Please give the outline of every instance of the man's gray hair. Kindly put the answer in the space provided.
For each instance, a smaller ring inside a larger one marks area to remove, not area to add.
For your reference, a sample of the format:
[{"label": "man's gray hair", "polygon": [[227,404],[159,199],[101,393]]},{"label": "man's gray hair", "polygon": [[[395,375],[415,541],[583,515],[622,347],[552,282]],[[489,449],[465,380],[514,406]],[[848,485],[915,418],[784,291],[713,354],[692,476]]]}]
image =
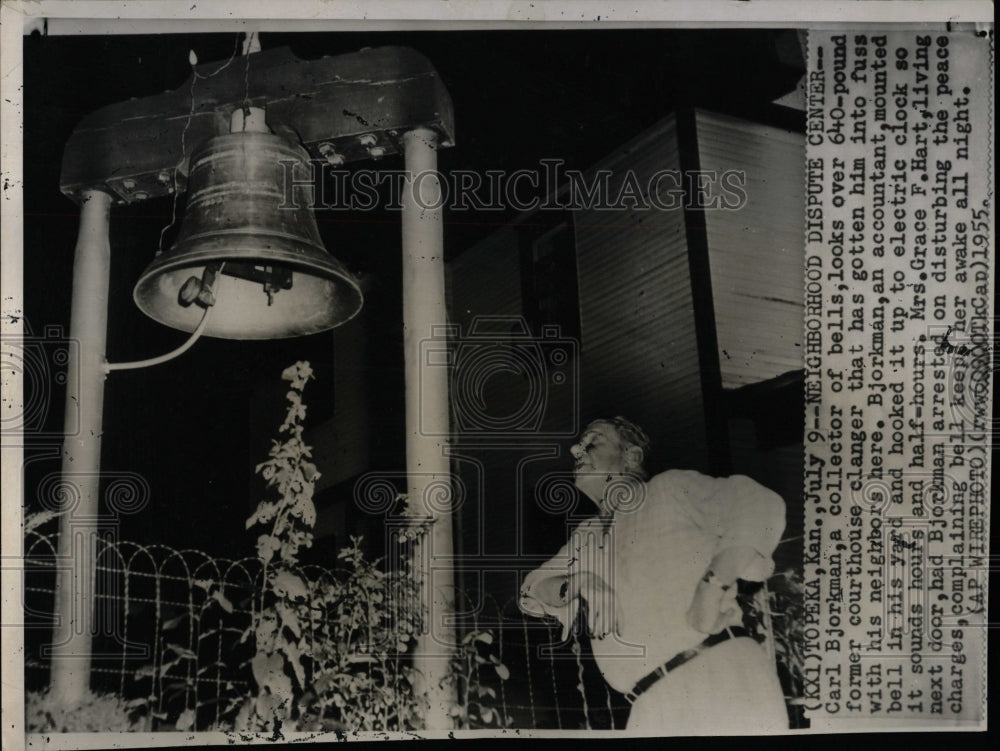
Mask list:
[{"label": "man's gray hair", "polygon": [[610,418],[600,418],[591,422],[587,429],[597,423],[609,424],[614,427],[622,441],[631,446],[635,446],[641,449],[643,457],[643,465],[649,453],[650,445],[650,439],[641,427],[621,415]]}]

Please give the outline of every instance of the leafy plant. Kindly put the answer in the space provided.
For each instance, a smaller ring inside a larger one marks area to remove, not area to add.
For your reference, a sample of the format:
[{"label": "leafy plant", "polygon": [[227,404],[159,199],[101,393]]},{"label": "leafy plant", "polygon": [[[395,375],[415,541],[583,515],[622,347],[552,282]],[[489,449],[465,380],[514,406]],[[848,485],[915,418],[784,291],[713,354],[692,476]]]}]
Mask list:
[{"label": "leafy plant", "polygon": [[309,363],[300,361],[284,370],[281,377],[291,384],[285,398],[289,403],[286,416],[278,431],[285,439],[274,441],[267,460],[254,469],[276,492],[274,500],[262,500],[246,523],[246,529],[262,524],[267,530],[257,537],[257,554],[263,564],[259,607],[243,636],[243,641],[252,638],[256,652],[249,662],[257,692],[245,701],[236,718],[236,726],[241,729],[268,730],[291,718],[296,698],[305,694],[306,677],[302,651],[304,625],[310,623],[309,587],[294,569],[300,549],[311,546],[316,513],[312,498],[318,473],[314,464],[309,461],[312,452],[302,439],[306,407],[302,397],[305,386],[313,376]]},{"label": "leafy plant", "polygon": [[195,682],[214,669],[219,675],[229,672],[228,665],[218,660],[209,664],[200,664],[198,653],[181,642],[192,643],[192,638],[182,636],[185,630],[196,635],[192,644],[200,645],[203,640],[222,637],[228,633],[230,643],[244,631],[228,623],[226,617],[234,613],[234,606],[225,595],[219,582],[196,579],[192,583],[207,594],[199,607],[185,610],[161,623],[159,659],[136,670],[132,677],[139,687],[145,679],[151,681],[149,695],[128,700],[126,707],[144,707],[152,729],[165,729],[185,731],[198,729],[199,714],[205,722],[203,710],[211,711],[213,705],[218,705],[217,722],[222,725],[231,724],[236,712],[244,701],[244,693],[230,680],[219,682],[217,694],[204,697],[192,690]]},{"label": "leafy plant", "polygon": [[457,700],[450,711],[459,729],[505,728],[511,724],[512,719],[505,716],[497,706],[497,690],[491,685],[493,677],[503,682],[511,676],[508,669],[493,650],[494,640],[492,632],[488,630],[472,630],[465,635],[450,661],[450,674],[447,679],[456,685]]},{"label": "leafy plant", "polygon": [[[419,582],[411,553],[433,522],[407,506],[401,510],[406,522],[396,535],[401,546],[397,567],[386,567],[381,559],[367,560],[359,536],[339,551],[336,571],[302,567],[298,555],[312,544],[316,513],[313,498],[318,472],[303,437],[306,414],[303,392],[313,374],[308,362],[298,362],[283,371],[282,378],[289,383],[287,412],[266,460],[255,467],[271,492],[245,523],[248,530],[257,528],[256,549],[261,568],[259,587],[236,595],[219,581],[195,580],[192,585],[203,590],[200,607],[189,607],[161,622],[160,650],[154,664],[137,669],[127,698],[95,694],[74,708],[54,704],[45,692],[29,696],[28,727],[34,730],[191,730],[211,727],[241,731],[312,730],[376,731],[421,729],[426,700],[416,693],[411,651],[422,629],[424,616]],[[450,663],[449,680],[459,697],[452,711],[456,726],[466,728],[508,727],[511,721],[496,708],[498,682],[509,678],[509,671],[493,652],[493,633],[479,629],[466,635]],[[203,665],[202,639],[224,637],[226,646]],[[195,687],[214,669],[216,689],[202,697]],[[55,516],[31,516],[26,527],[32,530]]]},{"label": "leafy plant", "polygon": [[421,726],[420,704],[413,691],[412,671],[407,653],[420,627],[419,611],[412,606],[416,600],[417,586],[409,570],[384,572],[380,567],[381,560],[367,561],[361,549],[361,538],[351,537],[351,545],[339,551],[338,558],[345,567],[343,579],[319,583],[313,597],[314,606],[326,614],[316,622],[309,659],[311,677],[310,688],[300,705],[308,729],[394,730],[415,729]]},{"label": "leafy plant", "polygon": [[[306,406],[302,398],[305,385],[314,377],[309,363],[300,361],[284,370],[281,377],[291,383],[286,398],[289,404],[286,416],[279,429],[279,434],[286,434],[287,439],[274,441],[267,460],[254,469],[278,495],[274,501],[263,500],[245,524],[248,530],[256,525],[270,525],[270,530],[260,535],[257,540],[258,555],[267,567],[274,559],[273,578],[286,569],[288,564],[294,564],[301,549],[311,547],[313,537],[312,531],[316,518],[316,511],[312,500],[316,481],[320,477],[315,465],[311,461],[311,448],[305,444],[303,437]],[[292,586],[295,594],[305,594],[304,585],[292,581],[293,577],[286,574],[278,587]]]},{"label": "leafy plant", "polygon": [[257,537],[257,553],[264,566],[259,607],[243,638],[253,640],[256,651],[250,662],[256,693],[242,705],[234,723],[238,729],[265,731],[277,728],[280,721],[301,729],[386,730],[418,727],[418,703],[413,694],[406,651],[419,627],[419,613],[410,606],[415,599],[416,583],[409,570],[386,573],[379,568],[380,561],[366,561],[357,537],[337,555],[343,567],[339,576],[308,580],[297,565],[300,549],[311,546],[316,513],[312,498],[319,475],[302,436],[306,407],[302,397],[305,386],[313,376],[308,362],[297,362],[282,373],[282,379],[290,382],[288,413],[278,431],[285,438],[274,442],[268,459],[255,469],[275,492],[275,500],[262,500],[247,522],[248,529],[261,524],[268,530]]}]

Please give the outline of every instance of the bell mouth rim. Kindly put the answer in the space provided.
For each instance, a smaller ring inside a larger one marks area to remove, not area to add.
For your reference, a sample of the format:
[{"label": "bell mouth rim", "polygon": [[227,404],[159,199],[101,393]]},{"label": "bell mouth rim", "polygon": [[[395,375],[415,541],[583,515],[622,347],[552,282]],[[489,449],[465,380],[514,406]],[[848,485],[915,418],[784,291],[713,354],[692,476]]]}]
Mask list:
[{"label": "bell mouth rim", "polygon": [[[241,230],[226,235],[225,247],[203,247],[214,243],[200,239],[201,249],[187,250],[188,241],[176,245],[168,251],[153,259],[139,276],[137,286],[152,275],[181,269],[202,267],[211,262],[233,260],[283,264],[297,269],[325,272],[328,276],[340,278],[351,286],[360,294],[361,290],[356,278],[341,262],[324,250],[319,252],[314,246],[296,239],[286,234],[261,231],[254,235]],[[264,237],[281,238],[286,248],[276,248],[264,243]],[[249,241],[233,243],[233,239],[242,236]],[[218,238],[221,232],[214,232],[207,236]],[[290,240],[295,249],[286,249]],[[191,236],[192,241],[199,236]]]},{"label": "bell mouth rim", "polygon": [[[333,269],[318,269],[314,267],[305,267],[301,264],[286,264],[310,271],[314,280],[332,285],[336,295],[341,298],[341,315],[332,322],[313,327],[292,330],[276,328],[286,333],[276,334],[266,326],[256,332],[249,328],[238,335],[217,332],[212,325],[203,332],[202,336],[212,338],[254,340],[295,337],[320,333],[342,326],[355,318],[364,307],[364,293],[356,280],[344,272]],[[147,269],[137,281],[133,290],[133,301],[145,315],[164,326],[187,332],[193,331],[197,325],[197,321],[181,324],[178,318],[163,314],[153,305],[149,304],[150,293],[155,292],[158,278],[163,275],[202,268],[205,263],[183,263]],[[247,261],[253,260],[244,255],[241,259]]]},{"label": "bell mouth rim", "polygon": [[299,242],[295,244],[303,250],[266,248],[251,243],[234,245],[230,242],[227,249],[206,247],[177,255],[178,246],[156,258],[142,272],[133,289],[133,301],[143,313],[163,325],[184,331],[192,331],[195,325],[179,326],[171,317],[159,314],[154,306],[147,304],[151,295],[155,293],[159,278],[164,275],[204,268],[209,263],[230,260],[243,262],[280,265],[332,285],[341,299],[341,310],[350,313],[333,324],[276,336],[262,332],[258,334],[246,332],[239,336],[219,334],[207,329],[202,336],[232,339],[269,339],[320,333],[340,326],[356,317],[364,305],[364,294],[358,281],[339,260],[324,251],[319,255],[314,246]]},{"label": "bell mouth rim", "polygon": [[276,258],[272,255],[268,257],[256,257],[244,253],[234,255],[230,258],[221,257],[217,254],[205,259],[194,259],[189,256],[176,263],[166,262],[158,266],[151,265],[140,275],[134,287],[133,296],[136,303],[140,303],[140,291],[153,282],[160,275],[182,271],[186,269],[201,269],[214,260],[224,262],[228,260],[238,260],[242,262],[277,262],[295,271],[308,272],[310,276],[321,278],[344,285],[357,296],[359,309],[363,303],[363,292],[356,278],[345,270],[334,266],[321,266],[298,259]]}]

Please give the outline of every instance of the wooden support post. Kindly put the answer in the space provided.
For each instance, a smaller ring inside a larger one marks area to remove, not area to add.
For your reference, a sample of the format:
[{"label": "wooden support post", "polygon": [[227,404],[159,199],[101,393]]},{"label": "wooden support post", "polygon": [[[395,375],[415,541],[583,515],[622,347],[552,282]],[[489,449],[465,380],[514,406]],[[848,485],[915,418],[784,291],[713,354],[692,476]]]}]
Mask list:
[{"label": "wooden support post", "polygon": [[87,190],[83,196],[80,226],[74,261],[70,337],[75,346],[70,347],[66,402],[66,425],[71,425],[79,414],[78,432],[64,438],[62,461],[62,498],[65,508],[60,518],[55,599],[56,623],[52,645],[51,692],[59,703],[71,705],[83,699],[88,692],[92,657],[95,567],[99,515],[100,459],[103,412],[110,261],[109,231],[111,196],[100,190]]},{"label": "wooden support post", "polygon": [[426,720],[428,730],[451,729],[454,719],[447,713],[455,699],[455,686],[446,681],[455,637],[450,618],[454,610],[453,522],[450,508],[440,502],[442,487],[451,492],[449,459],[445,450],[449,434],[448,368],[426,366],[421,357],[435,327],[443,328],[447,321],[445,293],[441,188],[437,171],[437,134],[426,127],[408,131],[403,138],[407,179],[403,194],[402,231],[403,267],[403,301],[408,495],[410,506],[434,520],[422,544],[427,546],[421,557],[429,566],[422,576],[425,590],[422,594],[428,620],[416,646],[414,666],[423,679],[417,690],[425,691],[430,704]]}]

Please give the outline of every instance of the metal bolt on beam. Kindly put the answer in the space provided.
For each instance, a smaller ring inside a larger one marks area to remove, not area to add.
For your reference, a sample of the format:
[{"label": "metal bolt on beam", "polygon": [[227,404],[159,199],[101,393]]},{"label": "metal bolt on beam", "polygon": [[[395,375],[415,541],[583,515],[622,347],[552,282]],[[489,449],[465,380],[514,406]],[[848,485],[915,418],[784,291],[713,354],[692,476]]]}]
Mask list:
[{"label": "metal bolt on beam", "polygon": [[337,152],[333,144],[326,142],[318,144],[318,150],[321,156],[332,166],[337,167],[342,166],[345,162],[345,157]]}]

